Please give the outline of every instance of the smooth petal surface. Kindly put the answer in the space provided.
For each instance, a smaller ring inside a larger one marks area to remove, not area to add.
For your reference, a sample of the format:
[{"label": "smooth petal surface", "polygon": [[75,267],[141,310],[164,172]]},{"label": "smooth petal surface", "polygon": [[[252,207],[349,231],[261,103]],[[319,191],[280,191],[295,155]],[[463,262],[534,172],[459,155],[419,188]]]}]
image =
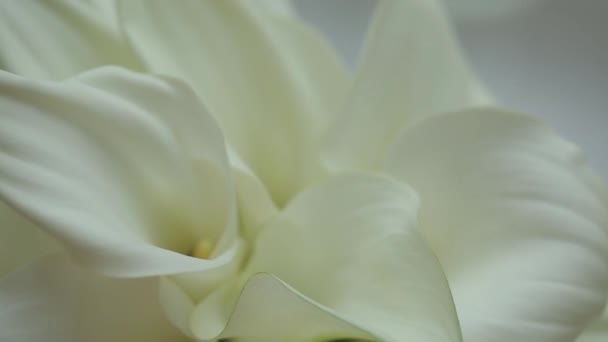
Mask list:
[{"label": "smooth petal surface", "polygon": [[0,201],[0,278],[6,274],[31,261],[40,256],[60,250],[60,248],[55,241],[26,218],[15,210],[4,203]]},{"label": "smooth petal surface", "polygon": [[388,148],[395,140],[400,130],[419,118],[449,110],[456,110],[488,101],[477,81],[469,71],[455,41],[443,10],[438,2],[433,0],[387,0],[379,3],[371,25],[354,84],[338,117],[327,135],[327,143],[324,159],[328,167],[333,170],[352,169],[381,169]]},{"label": "smooth petal surface", "polygon": [[261,0],[256,2],[256,6],[260,7],[262,6],[266,7],[265,9],[276,14],[281,15],[288,17],[292,17],[296,16],[296,12],[291,0]]},{"label": "smooth petal surface", "polygon": [[131,280],[107,278],[79,268],[64,256],[57,255],[52,257],[44,258],[0,280],[0,341],[15,342],[105,342],[109,341],[124,342],[144,341],[149,342],[184,342],[189,340],[176,330],[165,317],[158,302],[158,279],[152,278]]},{"label": "smooth petal surface", "polygon": [[189,81],[204,101],[241,157],[266,185],[272,197],[279,205],[283,205],[297,190],[320,173],[318,153],[321,136],[325,129],[331,114],[347,87],[347,76],[331,50],[319,37],[302,24],[263,6],[247,1],[210,1],[184,0],[177,3],[164,1],[131,1],[121,1],[121,17],[124,28],[133,45],[150,70],[179,77]]},{"label": "smooth petal surface", "polygon": [[[382,177],[359,175],[344,175],[305,191],[293,200],[281,215],[264,228],[254,248],[248,272],[268,272],[320,305],[327,308],[346,321],[373,335],[375,339],[383,341],[461,341],[460,331],[449,288],[440,266],[416,228],[418,203],[417,195],[407,185]],[[358,338],[345,332],[339,338]]]},{"label": "smooth petal surface", "polygon": [[275,277],[268,274],[257,274],[249,279],[245,279],[245,284],[241,286],[240,281],[224,286],[196,306],[175,287],[170,288],[165,285],[165,296],[169,299],[164,302],[171,305],[170,310],[172,318],[178,326],[186,328],[188,335],[195,336],[198,340],[211,341],[229,339],[247,342],[319,341],[338,340],[346,336],[363,340],[373,339],[371,335],[341,318],[328,308],[319,305]]},{"label": "smooth petal surface", "polygon": [[228,147],[228,152],[230,164],[232,166],[236,188],[239,218],[239,225],[242,236],[249,241],[253,241],[259,231],[268,220],[278,213],[279,210],[273,201],[266,187],[257,176],[232,148]]},{"label": "smooth petal surface", "polygon": [[608,290],[607,188],[589,168],[579,150],[538,121],[528,116],[489,108],[480,108],[428,118],[406,130],[391,150],[387,164],[388,173],[411,184],[421,196],[420,227],[445,269],[455,301],[465,341],[478,342],[510,342],[514,341],[563,342],[572,341],[590,320],[602,310]]},{"label": "smooth petal surface", "polygon": [[606,309],[602,317],[595,321],[590,324],[583,332],[576,342],[603,342],[608,341],[608,309]]},{"label": "smooth petal surface", "polygon": [[48,79],[62,79],[73,76],[83,71],[99,66],[113,64],[139,70],[143,67],[126,42],[119,34],[112,1],[98,0],[60,0],[38,1],[10,1],[0,1],[0,47],[0,69],[30,77]]},{"label": "smooth petal surface", "polygon": [[[0,195],[68,247],[78,260],[108,274],[123,276],[140,276],[202,270],[222,267],[234,261],[239,248],[236,228],[235,197],[221,134],[189,88],[179,82],[145,76],[121,69],[110,68],[96,70],[65,83],[26,80],[7,73],[0,74]],[[187,256],[201,239],[207,239],[216,246],[210,261]]]}]

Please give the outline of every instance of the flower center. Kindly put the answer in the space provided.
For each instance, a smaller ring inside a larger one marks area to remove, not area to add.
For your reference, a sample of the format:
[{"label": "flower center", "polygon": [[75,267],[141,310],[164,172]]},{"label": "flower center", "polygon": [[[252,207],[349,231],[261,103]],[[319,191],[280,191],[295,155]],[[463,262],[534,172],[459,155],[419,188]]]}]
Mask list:
[{"label": "flower center", "polygon": [[196,244],[192,250],[191,254],[189,254],[193,257],[201,259],[209,259],[215,247],[215,243],[211,239],[207,238],[201,238]]}]

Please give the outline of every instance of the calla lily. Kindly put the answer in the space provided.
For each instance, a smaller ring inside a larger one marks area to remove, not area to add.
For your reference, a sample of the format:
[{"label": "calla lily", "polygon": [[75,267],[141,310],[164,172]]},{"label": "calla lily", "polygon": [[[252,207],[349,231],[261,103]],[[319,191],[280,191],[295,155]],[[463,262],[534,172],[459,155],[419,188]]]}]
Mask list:
[{"label": "calla lily", "polygon": [[[324,341],[514,341],[573,342],[588,324],[601,315],[608,292],[608,190],[590,169],[578,149],[533,117],[492,107],[491,99],[469,71],[454,42],[440,6],[431,0],[384,1],[377,9],[360,64],[352,79],[323,40],[295,17],[286,2],[128,0],[115,2],[0,2],[0,64],[6,72],[0,72],[0,246],[5,256],[0,264],[0,340],[15,341]],[[47,56],[34,53],[51,37],[63,37]],[[580,342],[602,336],[600,320],[582,335]]]}]

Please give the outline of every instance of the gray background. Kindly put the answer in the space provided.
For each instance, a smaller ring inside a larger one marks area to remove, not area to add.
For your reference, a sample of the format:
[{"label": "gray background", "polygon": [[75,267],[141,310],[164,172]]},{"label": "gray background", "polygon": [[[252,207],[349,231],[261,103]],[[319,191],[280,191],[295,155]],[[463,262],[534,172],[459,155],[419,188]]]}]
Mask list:
[{"label": "gray background", "polygon": [[[608,0],[446,0],[453,24],[464,50],[475,70],[503,107],[534,113],[545,118],[562,134],[582,147],[598,172],[608,179],[608,133],[608,37]],[[350,65],[354,65],[372,12],[375,5],[376,0],[296,0],[295,4],[300,15],[325,33]]]}]

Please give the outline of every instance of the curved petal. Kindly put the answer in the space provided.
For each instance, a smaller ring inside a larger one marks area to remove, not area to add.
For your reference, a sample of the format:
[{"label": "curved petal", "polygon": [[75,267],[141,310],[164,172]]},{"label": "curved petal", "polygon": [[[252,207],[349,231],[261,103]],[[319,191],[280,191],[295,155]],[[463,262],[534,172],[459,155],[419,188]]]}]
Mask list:
[{"label": "curved petal", "polygon": [[604,312],[603,316],[589,325],[578,338],[575,342],[603,342],[608,340],[608,307]]},{"label": "curved petal", "polygon": [[[381,341],[461,341],[460,331],[449,288],[440,266],[416,228],[418,201],[416,194],[406,185],[383,177],[360,175],[343,175],[304,192],[294,199],[281,215],[264,228],[253,250],[248,272],[269,272],[309,298],[334,312],[348,322],[372,334]],[[347,335],[342,338],[357,338]]]},{"label": "curved petal", "polygon": [[267,221],[278,213],[278,208],[270,196],[267,189],[261,181],[253,172],[250,168],[234,150],[228,146],[228,153],[231,167],[232,166],[236,188],[239,218],[239,225],[242,236],[248,241],[253,241],[259,231]]},{"label": "curved petal", "polygon": [[153,1],[121,1],[121,19],[128,36],[149,69],[188,80],[208,106],[230,141],[243,159],[267,186],[274,200],[282,205],[304,184],[319,175],[318,150],[321,136],[325,129],[329,115],[347,87],[347,76],[331,51],[321,39],[297,21],[275,14],[248,1],[212,1],[185,0],[178,3],[157,0]]},{"label": "curved petal", "polygon": [[[141,276],[202,270],[221,267],[237,261],[235,256],[240,248],[236,230],[235,197],[221,133],[191,91],[179,82],[136,74],[122,69],[109,68],[96,70],[65,83],[26,80],[6,73],[0,74],[0,195],[68,247],[78,260],[108,274],[123,276]],[[201,239],[217,244],[210,261],[187,256]]]},{"label": "curved petal", "polygon": [[124,342],[142,341],[151,342],[182,342],[191,341],[175,329],[165,317],[158,302],[158,278],[138,279],[117,279],[107,278],[76,267],[69,259],[61,255],[44,258],[8,276],[0,281],[0,340],[15,342],[80,342],[84,341],[95,342],[109,341]]},{"label": "curved petal", "polygon": [[118,32],[118,28],[111,1],[95,0],[62,0],[60,1],[0,1],[0,10],[0,69],[30,77],[49,79],[63,79],[92,68],[103,65],[115,64],[138,70],[142,68],[141,63]]},{"label": "curved petal", "polygon": [[324,160],[331,169],[380,169],[389,146],[396,138],[400,130],[421,117],[449,110],[455,110],[488,101],[475,77],[470,73],[453,37],[445,16],[439,3],[433,0],[388,0],[380,3],[371,25],[354,85],[349,94],[340,115],[329,130]]},{"label": "curved petal", "polygon": [[267,274],[259,274],[249,280],[242,293],[226,327],[221,336],[243,336],[244,340],[257,341],[283,341],[288,339],[294,341],[310,341],[313,336],[318,340],[335,340],[345,337],[363,339],[372,338],[370,335],[336,316],[330,311],[317,305],[280,280]]},{"label": "curved petal", "polygon": [[387,164],[388,173],[411,184],[421,196],[420,227],[445,269],[459,315],[465,341],[480,341],[508,342],[515,341],[558,342],[572,341],[588,322],[601,311],[608,291],[608,198],[605,185],[591,171],[577,148],[563,140],[540,122],[528,116],[489,108],[479,108],[426,119],[406,130],[391,150]]},{"label": "curved petal", "polygon": [[235,339],[239,341],[315,341],[338,340],[345,337],[353,337],[368,341],[373,336],[342,319],[329,309],[319,305],[278,279],[268,274],[257,274],[246,280],[244,286],[238,281],[224,286],[197,305],[170,279],[163,279],[161,290],[161,298],[171,320],[188,335],[199,340],[210,341]]},{"label": "curved petal", "polygon": [[42,230],[22,215],[4,203],[0,201],[0,249],[2,256],[0,259],[0,278],[6,274],[35,259],[43,255],[52,253],[61,249],[55,241]]}]

